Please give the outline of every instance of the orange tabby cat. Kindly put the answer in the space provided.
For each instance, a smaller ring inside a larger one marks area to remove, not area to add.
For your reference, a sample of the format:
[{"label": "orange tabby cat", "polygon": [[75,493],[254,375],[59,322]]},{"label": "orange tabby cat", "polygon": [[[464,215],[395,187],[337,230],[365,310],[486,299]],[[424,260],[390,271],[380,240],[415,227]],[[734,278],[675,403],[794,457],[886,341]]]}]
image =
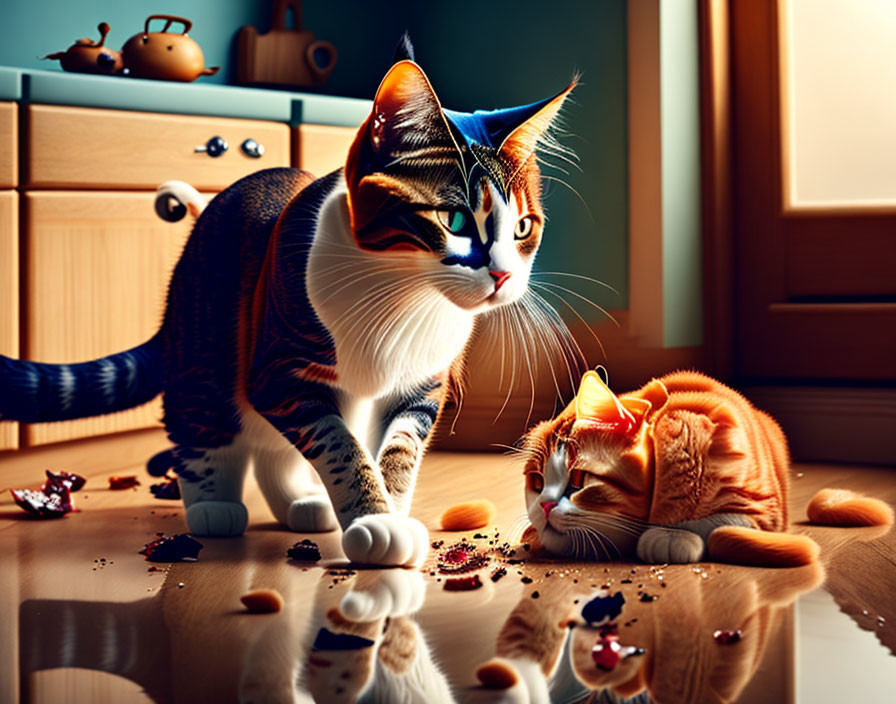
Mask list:
[{"label": "orange tabby cat", "polygon": [[[785,436],[772,418],[751,406],[740,394],[712,379],[696,372],[677,372],[654,380],[638,390],[617,398],[595,371],[585,374],[575,400],[555,419],[541,423],[528,433],[524,446],[528,457],[525,467],[528,515],[542,545],[552,553],[589,559],[612,559],[634,554],[647,563],[687,563],[703,559],[759,566],[805,565],[816,558],[819,548],[809,537],[787,534],[789,456]],[[814,497],[808,509],[811,521],[828,525],[869,525],[893,523],[893,510],[885,503],[841,490],[823,490]]]}]

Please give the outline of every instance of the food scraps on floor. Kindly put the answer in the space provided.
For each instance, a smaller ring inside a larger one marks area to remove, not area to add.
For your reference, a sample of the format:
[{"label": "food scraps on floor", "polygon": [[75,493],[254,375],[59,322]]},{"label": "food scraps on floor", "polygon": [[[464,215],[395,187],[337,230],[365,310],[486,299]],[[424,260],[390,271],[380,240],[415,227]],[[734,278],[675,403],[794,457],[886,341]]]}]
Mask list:
[{"label": "food scraps on floor", "polygon": [[168,537],[163,533],[157,533],[157,538],[144,546],[140,553],[144,555],[147,561],[160,562],[194,561],[198,560],[198,553],[204,546],[188,534],[176,534]]},{"label": "food scraps on floor", "polygon": [[150,485],[150,492],[158,499],[173,500],[179,500],[181,497],[177,476],[175,473],[169,470],[166,474],[161,482]]},{"label": "food scraps on floor", "polygon": [[109,477],[109,490],[126,490],[140,485],[139,481],[135,475],[129,475],[127,476],[113,476]]},{"label": "food scraps on floor", "polygon": [[494,504],[485,498],[456,504],[445,510],[441,517],[440,522],[442,530],[458,531],[465,530],[470,530],[486,526],[493,522],[497,514],[497,510]]},{"label": "food scraps on floor", "polygon": [[318,561],[322,558],[318,545],[309,539],[305,539],[292,545],[287,551],[287,557],[297,561],[314,562]]},{"label": "food scraps on floor", "polygon": [[275,589],[258,589],[249,592],[240,597],[240,600],[246,608],[249,613],[276,613],[282,610],[284,604],[284,600],[281,594]]}]

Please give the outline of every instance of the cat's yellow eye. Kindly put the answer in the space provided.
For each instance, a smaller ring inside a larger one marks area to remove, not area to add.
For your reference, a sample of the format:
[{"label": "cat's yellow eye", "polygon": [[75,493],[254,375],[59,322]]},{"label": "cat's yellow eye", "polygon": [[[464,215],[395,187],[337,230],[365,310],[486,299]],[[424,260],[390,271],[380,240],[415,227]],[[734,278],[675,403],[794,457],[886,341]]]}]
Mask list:
[{"label": "cat's yellow eye", "polygon": [[514,234],[514,238],[517,240],[525,240],[530,236],[534,228],[534,221],[533,217],[527,215],[519,220],[516,224]]},{"label": "cat's yellow eye", "polygon": [[449,232],[456,234],[462,231],[466,223],[466,216],[463,211],[456,209],[442,210],[437,211],[437,215],[440,222]]},{"label": "cat's yellow eye", "polygon": [[568,481],[568,485],[572,487],[579,488],[584,487],[585,473],[582,469],[574,469],[569,472]]},{"label": "cat's yellow eye", "polygon": [[528,490],[540,494],[544,486],[544,480],[542,475],[535,472],[530,472],[526,474],[526,486]]}]

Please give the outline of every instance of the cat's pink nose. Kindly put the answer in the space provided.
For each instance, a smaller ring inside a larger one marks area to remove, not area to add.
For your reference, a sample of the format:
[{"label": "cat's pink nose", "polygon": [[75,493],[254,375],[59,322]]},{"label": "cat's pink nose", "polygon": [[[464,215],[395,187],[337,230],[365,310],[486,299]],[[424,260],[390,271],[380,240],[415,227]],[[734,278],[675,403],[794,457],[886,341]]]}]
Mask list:
[{"label": "cat's pink nose", "polygon": [[494,279],[495,283],[495,291],[497,292],[510,277],[512,272],[506,271],[501,271],[489,270],[490,276]]},{"label": "cat's pink nose", "polygon": [[552,509],[557,506],[558,502],[554,501],[548,501],[540,503],[544,512],[546,520],[547,519]]}]

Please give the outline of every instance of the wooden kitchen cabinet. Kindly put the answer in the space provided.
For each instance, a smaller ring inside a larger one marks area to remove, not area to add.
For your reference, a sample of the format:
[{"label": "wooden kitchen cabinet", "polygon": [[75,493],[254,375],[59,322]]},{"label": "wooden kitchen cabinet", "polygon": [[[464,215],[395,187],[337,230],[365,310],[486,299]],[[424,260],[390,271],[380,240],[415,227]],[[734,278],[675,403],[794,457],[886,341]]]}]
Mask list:
[{"label": "wooden kitchen cabinet", "polygon": [[[14,191],[0,191],[0,354],[15,358],[19,357],[19,284],[18,251],[19,234],[18,229],[18,194]],[[0,450],[15,449],[18,445],[19,426],[16,422],[0,422]]]},{"label": "wooden kitchen cabinet", "polygon": [[15,102],[0,102],[0,188],[11,189],[17,187],[18,181],[18,106]]},{"label": "wooden kitchen cabinet", "polygon": [[[25,336],[23,342],[24,359],[43,362],[64,363],[87,361],[135,346],[152,337],[162,320],[169,277],[193,225],[189,218],[173,225],[160,220],[153,210],[153,192],[28,192],[23,196],[27,227],[24,243]],[[161,403],[158,399],[143,406],[104,416],[54,423],[29,424],[24,427],[26,443],[33,445],[158,425],[161,418]]]},{"label": "wooden kitchen cabinet", "polygon": [[321,177],[339,168],[344,166],[349,149],[359,128],[308,124],[295,127],[294,140],[293,164],[312,173],[317,177]]},{"label": "wooden kitchen cabinet", "polygon": [[[28,135],[25,185],[30,188],[109,189],[154,189],[163,182],[175,179],[184,181],[201,190],[221,190],[241,178],[260,169],[290,165],[290,136],[288,126],[283,123],[215,117],[202,117],[61,106],[31,105],[26,108]],[[216,157],[194,150],[218,135],[228,143],[228,149]],[[264,146],[264,152],[258,159],[246,155],[240,145],[248,138]]]}]

